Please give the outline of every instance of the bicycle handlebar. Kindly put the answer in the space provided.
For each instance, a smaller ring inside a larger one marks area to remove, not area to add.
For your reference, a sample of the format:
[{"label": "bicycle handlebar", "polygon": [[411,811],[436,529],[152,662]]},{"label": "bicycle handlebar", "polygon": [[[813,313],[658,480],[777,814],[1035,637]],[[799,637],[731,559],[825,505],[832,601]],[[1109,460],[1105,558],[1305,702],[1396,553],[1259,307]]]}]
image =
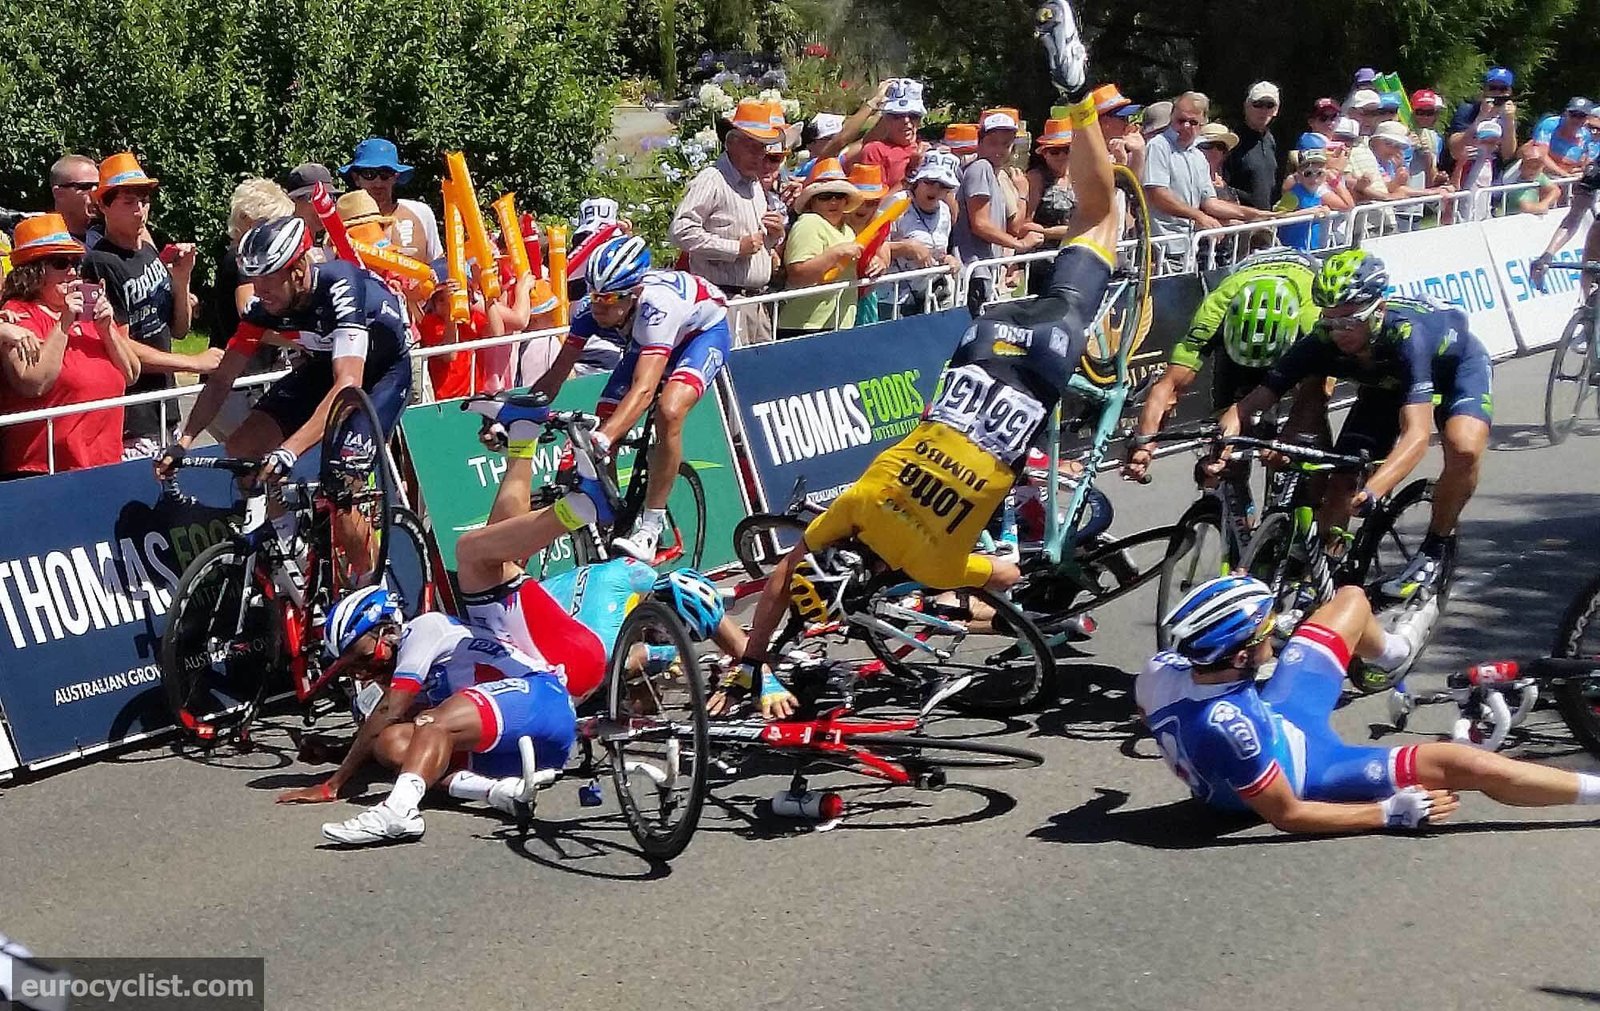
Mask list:
[{"label": "bicycle handlebar", "polygon": [[194,468],[224,470],[238,477],[252,476],[259,472],[263,461],[240,458],[216,457],[187,457],[175,464],[178,469]]},{"label": "bicycle handlebar", "polygon": [[1312,446],[1275,440],[1261,439],[1242,435],[1223,437],[1219,425],[1205,424],[1197,427],[1164,431],[1141,439],[1147,444],[1170,442],[1206,442],[1217,448],[1230,447],[1274,452],[1294,460],[1303,462],[1323,464],[1338,470],[1360,470],[1374,463],[1366,451],[1354,456],[1336,453]]},{"label": "bicycle handlebar", "polygon": [[1547,269],[1557,269],[1577,273],[1585,273],[1600,274],[1600,261],[1574,262],[1570,261],[1558,262],[1553,261],[1547,264]]}]

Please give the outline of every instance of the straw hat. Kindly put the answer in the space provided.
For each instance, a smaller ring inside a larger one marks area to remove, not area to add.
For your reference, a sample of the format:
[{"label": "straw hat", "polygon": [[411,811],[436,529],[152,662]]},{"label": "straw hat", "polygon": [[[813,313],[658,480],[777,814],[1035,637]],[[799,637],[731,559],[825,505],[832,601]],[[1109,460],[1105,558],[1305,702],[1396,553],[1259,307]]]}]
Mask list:
[{"label": "straw hat", "polygon": [[381,214],[380,210],[373,197],[363,190],[356,189],[341,196],[336,205],[338,215],[348,228],[373,223],[386,227],[395,220],[390,216]]},{"label": "straw hat", "polygon": [[1231,152],[1239,144],[1239,137],[1224,125],[1220,123],[1207,123],[1201,128],[1196,143],[1222,143],[1227,151]]},{"label": "straw hat", "polygon": [[46,213],[25,218],[17,224],[11,256],[12,267],[19,267],[39,259],[54,255],[66,255],[81,257],[86,251],[84,246],[71,236],[62,215],[53,213]]},{"label": "straw hat", "polygon": [[848,175],[848,180],[863,197],[863,201],[879,199],[884,196],[887,191],[883,176],[882,167],[876,164],[864,164],[859,163],[851,165]]},{"label": "straw hat", "polygon": [[849,181],[837,158],[820,159],[813,167],[806,184],[794,202],[794,208],[797,213],[804,213],[812,200],[817,196],[828,193],[840,193],[846,196],[846,213],[853,211],[862,203],[862,194]]}]

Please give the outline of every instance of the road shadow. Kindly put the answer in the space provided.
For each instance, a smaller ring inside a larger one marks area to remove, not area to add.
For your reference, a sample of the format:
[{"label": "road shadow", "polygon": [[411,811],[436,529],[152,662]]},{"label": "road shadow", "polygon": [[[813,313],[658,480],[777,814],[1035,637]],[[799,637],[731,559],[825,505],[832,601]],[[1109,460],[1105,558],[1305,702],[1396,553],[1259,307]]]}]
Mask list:
[{"label": "road shadow", "polygon": [[1534,988],[1539,993],[1595,1004],[1600,1004],[1600,991],[1545,985]]},{"label": "road shadow", "polygon": [[[989,786],[968,783],[950,784],[937,791],[915,791],[911,787],[873,783],[833,783],[830,775],[812,776],[807,784],[812,791],[838,793],[845,802],[845,816],[827,831],[872,831],[946,828],[986,821],[1004,816],[1016,808],[1017,800],[1009,793]],[[746,839],[769,841],[795,838],[816,833],[820,825],[812,820],[779,816],[772,812],[772,797],[788,788],[787,775],[743,776],[737,781],[713,784],[700,825],[701,832],[723,833]]]},{"label": "road shadow", "polygon": [[1055,705],[1039,713],[1033,736],[1049,736],[1088,741],[1112,741],[1126,746],[1145,734],[1134,700],[1134,676],[1122,668],[1099,661],[1086,660],[1058,660],[1057,680],[1062,689]]},{"label": "road shadow", "polygon": [[482,837],[502,841],[512,853],[535,864],[563,873],[596,880],[619,881],[647,881],[663,879],[672,873],[669,862],[648,856],[639,850],[620,812],[563,819],[549,819],[536,816],[526,832],[509,823]]}]

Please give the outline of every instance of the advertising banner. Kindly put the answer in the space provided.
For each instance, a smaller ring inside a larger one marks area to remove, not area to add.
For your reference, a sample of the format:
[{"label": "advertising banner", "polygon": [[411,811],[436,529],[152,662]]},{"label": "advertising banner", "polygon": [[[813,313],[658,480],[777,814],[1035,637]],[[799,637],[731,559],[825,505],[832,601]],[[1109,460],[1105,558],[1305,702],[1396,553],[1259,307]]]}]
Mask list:
[{"label": "advertising banner", "polygon": [[[461,411],[459,400],[409,408],[401,420],[427,511],[447,570],[455,570],[455,543],[463,533],[481,527],[487,519],[506,464],[506,456],[486,450],[477,438],[481,416]],[[707,395],[686,418],[683,436],[684,460],[696,469],[705,490],[707,521],[702,566],[708,568],[733,560],[732,528],[743,517],[737,472],[732,461],[725,424],[715,395]],[[567,381],[553,404],[557,409],[593,411],[607,376],[590,376]],[[547,576],[573,568],[573,550],[570,537],[564,536],[529,562],[528,571]],[[564,439],[538,446],[534,459],[534,488],[538,488],[554,475],[566,444]],[[675,519],[686,513],[686,503],[692,500],[679,481],[667,506]],[[618,481],[624,489],[631,474],[634,451],[626,448],[618,456]]]},{"label": "advertising banner", "polygon": [[[162,498],[149,461],[134,462],[0,484],[0,508],[12,521],[0,526],[0,706],[12,735],[18,760],[32,766],[107,744],[142,736],[170,725],[158,662],[159,641],[177,582],[186,565],[207,546],[231,535],[232,480],[227,474],[195,470],[183,473],[184,500]],[[10,750],[0,743],[0,769]]]},{"label": "advertising banner", "polygon": [[[1547,272],[1544,291],[1536,289],[1529,278],[1531,261],[1542,252],[1566,210],[1559,209],[1546,215],[1520,214],[1482,222],[1480,226],[1487,242],[1493,265],[1507,302],[1517,341],[1526,352],[1551,346],[1559,340],[1579,301],[1579,274],[1555,268]],[[1554,257],[1557,262],[1580,263],[1585,234],[1581,232]]]},{"label": "advertising banner", "polygon": [[1467,224],[1364,239],[1361,246],[1382,258],[1392,277],[1391,293],[1454,304],[1468,313],[1472,332],[1485,345],[1492,357],[1499,358],[1517,354],[1518,346],[1512,328],[1507,296],[1502,290],[1481,228]]}]

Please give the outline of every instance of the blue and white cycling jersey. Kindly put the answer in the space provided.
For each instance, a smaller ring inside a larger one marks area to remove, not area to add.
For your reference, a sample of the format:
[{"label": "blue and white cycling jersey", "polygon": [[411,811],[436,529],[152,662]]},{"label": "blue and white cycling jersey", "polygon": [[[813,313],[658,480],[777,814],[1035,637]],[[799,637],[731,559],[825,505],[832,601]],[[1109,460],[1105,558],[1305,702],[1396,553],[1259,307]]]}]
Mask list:
[{"label": "blue and white cycling jersey", "polygon": [[622,624],[635,601],[651,592],[658,575],[651,566],[629,556],[577,568],[546,579],[540,585],[563,609],[596,634],[609,655],[620,633]]},{"label": "blue and white cycling jersey", "polygon": [[1197,684],[1189,661],[1173,653],[1158,653],[1135,682],[1136,702],[1169,767],[1199,800],[1230,811],[1248,809],[1247,801],[1283,778],[1301,799],[1336,802],[1381,800],[1416,782],[1416,748],[1347,745],[1333,730],[1329,721],[1340,694],[1351,652],[1338,633],[1310,622],[1300,628],[1283,649],[1273,677],[1261,692],[1251,679],[1216,685]]},{"label": "blue and white cycling jersey", "polygon": [[1587,127],[1580,127],[1573,138],[1562,137],[1558,131],[1563,117],[1559,115],[1550,115],[1538,122],[1533,131],[1531,140],[1548,146],[1548,155],[1558,173],[1570,172],[1582,165],[1590,156],[1590,149],[1597,139]]},{"label": "blue and white cycling jersey", "polygon": [[430,705],[438,705],[462,689],[512,678],[526,678],[553,672],[544,659],[495,638],[486,631],[475,629],[448,615],[434,612],[421,615],[406,623],[398,648],[395,673],[391,683],[396,687],[418,693]]}]

